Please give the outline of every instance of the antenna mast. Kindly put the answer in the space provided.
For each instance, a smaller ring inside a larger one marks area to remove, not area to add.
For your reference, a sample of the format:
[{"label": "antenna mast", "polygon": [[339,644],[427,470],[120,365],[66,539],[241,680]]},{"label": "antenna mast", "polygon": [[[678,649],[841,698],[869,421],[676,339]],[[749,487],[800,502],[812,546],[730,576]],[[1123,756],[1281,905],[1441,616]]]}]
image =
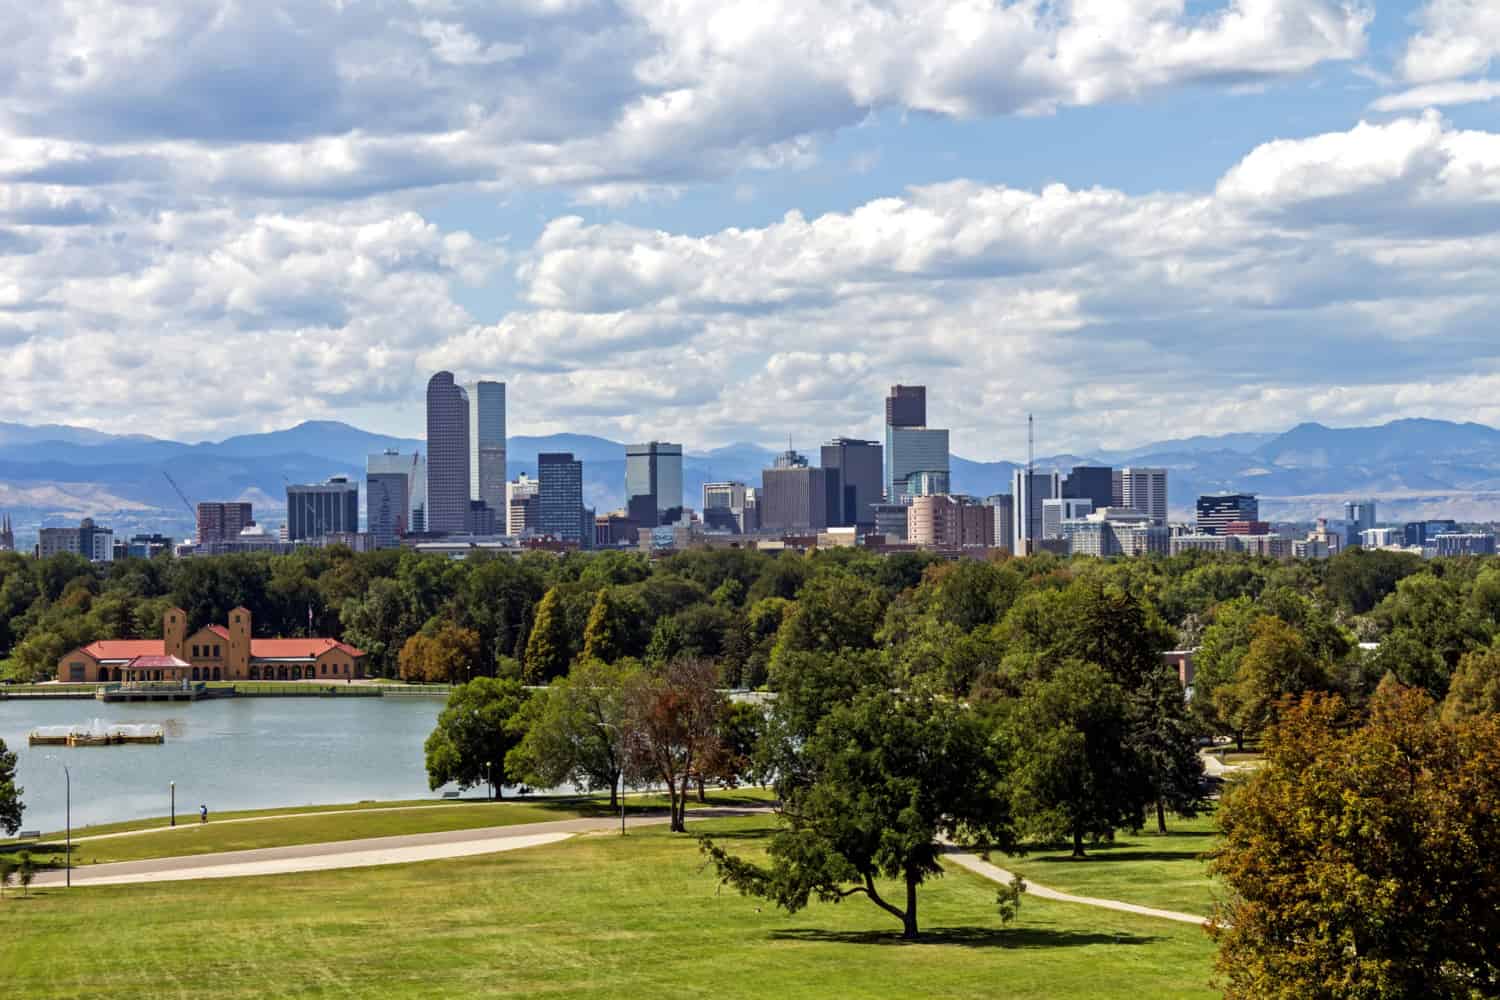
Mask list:
[{"label": "antenna mast", "polygon": [[1032,509],[1035,505],[1034,492],[1035,488],[1034,475],[1034,416],[1029,413],[1027,419],[1027,429],[1028,445],[1025,490],[1026,497],[1025,524],[1025,540],[1026,556],[1034,552],[1034,523]]}]

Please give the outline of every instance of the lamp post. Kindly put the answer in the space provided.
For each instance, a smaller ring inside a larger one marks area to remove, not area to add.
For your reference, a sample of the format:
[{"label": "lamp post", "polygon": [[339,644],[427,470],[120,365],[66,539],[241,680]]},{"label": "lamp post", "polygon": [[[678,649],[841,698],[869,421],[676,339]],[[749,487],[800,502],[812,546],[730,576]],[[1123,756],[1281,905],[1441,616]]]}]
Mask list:
[{"label": "lamp post", "polygon": [[175,827],[175,781],[169,782],[170,796],[170,826]]},{"label": "lamp post", "polygon": [[49,754],[47,758],[56,761],[64,768],[65,776],[65,887],[71,888],[71,786],[70,771],[67,765],[55,756]]}]

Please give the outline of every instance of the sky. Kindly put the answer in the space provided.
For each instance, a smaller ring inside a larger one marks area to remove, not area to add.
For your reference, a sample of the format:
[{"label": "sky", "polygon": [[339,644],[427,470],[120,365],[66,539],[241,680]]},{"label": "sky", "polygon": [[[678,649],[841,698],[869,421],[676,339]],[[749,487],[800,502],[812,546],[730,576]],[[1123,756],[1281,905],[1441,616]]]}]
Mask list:
[{"label": "sky", "polygon": [[574,432],[710,446],[879,434],[884,393],[895,382],[927,384],[930,424],[951,427],[954,452],[984,460],[1024,454],[1026,413],[1035,413],[1040,453],[1128,447],[1180,435],[1283,430],[1305,419],[1342,427],[1416,416],[1500,423],[1500,5],[1488,0],[1364,4],[1326,0],[825,0],[256,0],[210,3],[145,0],[0,0],[8,43],[0,52],[0,421],[61,423],[195,440],[335,418],[387,433],[422,436],[424,383],[436,369],[507,381],[510,434]]}]

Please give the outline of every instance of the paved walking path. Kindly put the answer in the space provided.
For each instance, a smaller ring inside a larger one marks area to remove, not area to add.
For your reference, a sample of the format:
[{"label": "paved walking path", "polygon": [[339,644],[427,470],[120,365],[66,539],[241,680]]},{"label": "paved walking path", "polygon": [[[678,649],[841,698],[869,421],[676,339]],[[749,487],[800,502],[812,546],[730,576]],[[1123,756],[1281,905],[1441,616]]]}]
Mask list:
[{"label": "paved walking path", "polygon": [[[1208,917],[1147,907],[1115,900],[1079,896],[1052,889],[1026,881],[1026,895],[1042,899],[1080,904],[1122,912],[1192,924],[1200,926],[1208,924]],[[954,852],[944,855],[947,859],[962,867],[1003,885],[1009,885],[1014,877],[1012,873],[995,865],[972,853]]]},{"label": "paved walking path", "polygon": [[[91,865],[72,869],[72,883],[74,887],[292,873],[464,857],[554,843],[580,833],[618,831],[619,817],[591,817],[536,823],[258,849]],[[765,809],[708,807],[688,810],[688,820],[749,816]],[[626,828],[663,824],[669,820],[665,810],[661,814],[627,817]],[[34,886],[62,886],[67,873],[53,870],[37,874]]]}]

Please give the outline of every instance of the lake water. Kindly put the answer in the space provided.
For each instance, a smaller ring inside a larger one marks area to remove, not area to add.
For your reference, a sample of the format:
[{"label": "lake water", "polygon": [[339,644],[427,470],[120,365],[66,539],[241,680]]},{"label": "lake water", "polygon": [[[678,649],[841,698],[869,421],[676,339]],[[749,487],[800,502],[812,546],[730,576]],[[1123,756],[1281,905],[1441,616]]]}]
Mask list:
[{"label": "lake water", "polygon": [[[72,827],[168,814],[170,782],[175,781],[178,820],[196,820],[199,804],[207,804],[211,818],[218,811],[441,796],[428,788],[422,747],[443,705],[442,699],[419,697],[367,698],[245,698],[183,703],[106,704],[90,700],[0,700],[0,739],[19,756],[18,783],[24,788],[23,828],[50,831],[64,827],[64,761],[72,772]],[[75,748],[27,745],[27,732],[39,725],[86,725],[96,718],[105,723],[158,723],[167,731],[165,744]]]}]

